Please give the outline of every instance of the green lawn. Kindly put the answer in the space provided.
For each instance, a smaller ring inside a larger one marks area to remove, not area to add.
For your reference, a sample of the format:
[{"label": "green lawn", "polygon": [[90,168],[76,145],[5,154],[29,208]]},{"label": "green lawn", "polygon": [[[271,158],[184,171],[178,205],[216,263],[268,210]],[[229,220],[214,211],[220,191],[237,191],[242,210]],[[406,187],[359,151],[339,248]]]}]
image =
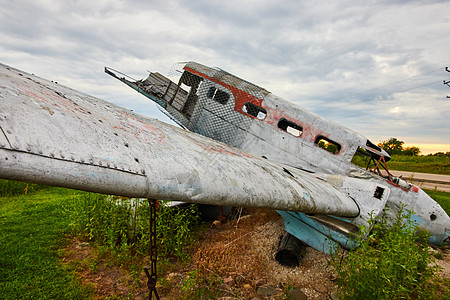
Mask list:
[{"label": "green lawn", "polygon": [[450,163],[448,157],[424,156],[415,156],[397,155],[393,155],[391,160],[388,163],[389,169],[393,170],[414,172],[427,173],[437,174],[450,175]]},{"label": "green lawn", "polygon": [[[9,181],[0,180],[0,223],[0,299],[88,299],[91,295],[91,289],[82,286],[75,276],[74,270],[61,264],[59,255],[67,241],[66,235],[69,231],[68,211],[73,211],[77,202],[73,199],[82,199],[86,193],[67,189],[37,186]],[[450,214],[450,193],[441,192],[432,190],[424,190],[434,199]],[[29,194],[24,194],[25,189]]]},{"label": "green lawn", "polygon": [[[443,156],[422,156],[392,155],[391,160],[388,161],[387,164],[389,170],[405,171],[413,172],[428,173],[437,174],[450,175],[450,162],[449,157]],[[352,163],[364,168],[367,166],[368,161],[368,157],[358,153],[352,158]]]},{"label": "green lawn", "polygon": [[441,205],[441,207],[445,210],[448,215],[450,215],[450,193],[440,191],[432,190],[424,190],[425,192],[437,202]]},{"label": "green lawn", "polygon": [[58,254],[66,242],[64,234],[68,231],[69,225],[63,209],[66,200],[81,193],[71,190],[56,188],[48,188],[26,195],[0,197],[0,299],[89,299],[90,292],[87,288],[83,287],[76,278],[74,271],[61,265]]}]

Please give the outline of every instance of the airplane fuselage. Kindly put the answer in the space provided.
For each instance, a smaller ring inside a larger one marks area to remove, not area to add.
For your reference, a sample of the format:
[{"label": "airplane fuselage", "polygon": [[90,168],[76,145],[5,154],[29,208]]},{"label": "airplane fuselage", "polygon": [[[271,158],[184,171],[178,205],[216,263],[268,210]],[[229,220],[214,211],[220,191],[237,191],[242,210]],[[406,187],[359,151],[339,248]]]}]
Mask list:
[{"label": "airplane fuselage", "polygon": [[[151,73],[147,79],[134,82],[118,77],[108,68],[106,72],[122,81],[162,106],[176,122],[189,130],[240,149],[248,153],[295,168],[314,173],[316,177],[328,182],[354,199],[360,209],[360,216],[344,219],[330,217],[326,221],[322,218],[312,218],[302,213],[280,212],[285,220],[286,230],[301,240],[322,251],[331,252],[329,237],[335,242],[349,248],[353,247],[350,236],[356,232],[358,225],[367,224],[371,216],[377,217],[384,212],[394,216],[403,203],[407,210],[414,212],[415,221],[432,233],[431,243],[441,244],[448,241],[450,221],[448,216],[439,205],[419,188],[387,173],[383,176],[378,167],[390,159],[389,154],[358,133],[280,98],[264,89],[219,69],[212,68],[190,61],[184,67],[180,78],[177,84],[158,73]],[[376,163],[375,170],[364,169],[353,164],[352,160],[358,152],[362,152]]]}]

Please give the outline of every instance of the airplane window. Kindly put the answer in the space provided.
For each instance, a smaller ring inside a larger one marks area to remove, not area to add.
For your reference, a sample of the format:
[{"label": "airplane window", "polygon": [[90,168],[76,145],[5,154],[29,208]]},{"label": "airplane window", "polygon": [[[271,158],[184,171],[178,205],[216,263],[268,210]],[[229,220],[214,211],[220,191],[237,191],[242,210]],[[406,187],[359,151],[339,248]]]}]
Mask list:
[{"label": "airplane window", "polygon": [[331,153],[336,154],[341,150],[341,145],[325,137],[320,135],[315,140],[315,144]]},{"label": "airplane window", "polygon": [[283,118],[279,120],[278,124],[278,128],[279,128],[295,136],[299,137],[301,134],[303,130],[304,129],[300,126],[286,119]]},{"label": "airplane window", "polygon": [[229,94],[218,89],[214,87],[211,87],[208,91],[207,97],[216,101],[217,102],[218,102],[221,104],[226,104],[229,98]]},{"label": "airplane window", "polygon": [[261,120],[262,120],[266,117],[267,113],[268,112],[264,109],[252,103],[248,102],[246,102],[243,107],[242,110],[246,113]]}]

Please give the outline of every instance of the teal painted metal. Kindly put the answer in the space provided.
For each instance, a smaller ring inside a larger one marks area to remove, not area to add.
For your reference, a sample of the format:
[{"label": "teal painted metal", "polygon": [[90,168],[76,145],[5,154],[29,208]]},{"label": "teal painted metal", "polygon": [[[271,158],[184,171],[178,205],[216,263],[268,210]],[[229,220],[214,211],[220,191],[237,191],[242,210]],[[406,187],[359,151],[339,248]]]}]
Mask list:
[{"label": "teal painted metal", "polygon": [[285,230],[310,246],[320,251],[330,254],[335,252],[339,245],[346,249],[352,249],[356,247],[356,244],[352,238],[329,228],[323,224],[310,218],[305,213],[298,212],[276,211],[282,216],[285,223]]}]

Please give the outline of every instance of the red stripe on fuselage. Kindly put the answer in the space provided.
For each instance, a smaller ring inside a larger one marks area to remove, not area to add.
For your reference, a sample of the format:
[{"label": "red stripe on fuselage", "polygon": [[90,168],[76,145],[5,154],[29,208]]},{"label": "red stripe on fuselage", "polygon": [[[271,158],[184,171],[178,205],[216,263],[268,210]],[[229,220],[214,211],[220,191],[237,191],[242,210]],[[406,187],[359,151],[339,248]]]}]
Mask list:
[{"label": "red stripe on fuselage", "polygon": [[[233,86],[218,80],[218,79],[209,76],[187,67],[183,68],[189,72],[194,74],[212,81],[222,86],[231,91],[235,99],[235,111],[245,114],[245,112],[241,109],[246,102],[250,102],[261,107],[262,107],[262,103],[263,99],[258,98],[248,93]],[[254,118],[253,116],[249,115],[250,117]]]}]

